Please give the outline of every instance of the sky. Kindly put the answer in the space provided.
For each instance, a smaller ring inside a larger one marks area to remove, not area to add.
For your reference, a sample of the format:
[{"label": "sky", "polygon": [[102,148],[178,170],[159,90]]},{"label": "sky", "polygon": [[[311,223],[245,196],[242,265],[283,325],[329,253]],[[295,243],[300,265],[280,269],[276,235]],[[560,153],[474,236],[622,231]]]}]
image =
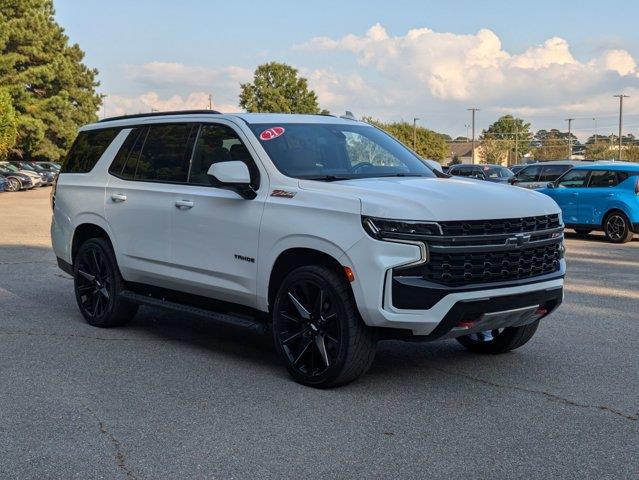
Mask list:
[{"label": "sky", "polygon": [[454,136],[466,135],[470,121],[469,107],[477,107],[477,132],[504,114],[513,114],[531,122],[533,129],[567,128],[566,118],[574,118],[572,131],[585,140],[589,135],[617,133],[618,100],[611,95],[622,93],[629,95],[624,104],[624,132],[639,136],[639,37],[637,26],[639,2],[610,0],[606,2],[576,1],[420,1],[398,0],[339,1],[157,0],[55,0],[56,18],[73,42],[77,42],[86,53],[85,64],[99,70],[100,92],[107,95],[102,115],[189,108],[207,108],[210,93],[215,108],[224,112],[238,111],[239,84],[251,80],[255,66],[270,61],[285,62],[297,68],[318,95],[320,106],[340,115],[347,109],[359,117],[370,116],[386,121],[405,120],[410,122],[417,117],[419,125]]}]

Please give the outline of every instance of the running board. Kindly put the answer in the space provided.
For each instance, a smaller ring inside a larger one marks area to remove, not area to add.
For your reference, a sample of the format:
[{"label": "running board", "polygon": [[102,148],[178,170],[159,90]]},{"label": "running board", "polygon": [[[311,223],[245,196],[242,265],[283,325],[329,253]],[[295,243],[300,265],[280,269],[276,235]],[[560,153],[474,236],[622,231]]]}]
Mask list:
[{"label": "running board", "polygon": [[237,315],[217,312],[213,311],[149,296],[140,294],[127,290],[120,292],[120,297],[127,301],[141,305],[156,307],[199,316],[213,321],[219,324],[229,326],[242,328],[251,330],[257,333],[265,333],[268,329],[266,324],[248,317]]}]

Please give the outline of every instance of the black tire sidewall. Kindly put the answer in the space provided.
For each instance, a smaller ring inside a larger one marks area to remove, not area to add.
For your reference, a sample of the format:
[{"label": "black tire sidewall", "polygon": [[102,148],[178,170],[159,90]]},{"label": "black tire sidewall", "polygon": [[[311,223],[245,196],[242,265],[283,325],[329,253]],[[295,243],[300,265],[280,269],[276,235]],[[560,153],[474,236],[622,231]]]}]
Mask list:
[{"label": "black tire sidewall", "polygon": [[[340,291],[333,285],[336,275],[326,275],[331,271],[322,267],[309,266],[299,268],[290,273],[281,284],[278,290],[273,307],[273,338],[276,350],[285,363],[287,369],[296,381],[305,385],[319,387],[329,386],[334,380],[338,378],[344,367],[347,360],[350,337],[353,333],[351,326],[352,316],[351,306],[346,304],[350,299],[344,297]],[[340,343],[338,355],[336,361],[326,372],[316,376],[306,376],[292,366],[281,344],[278,334],[278,313],[284,297],[292,285],[301,281],[309,281],[318,283],[325,288],[331,297],[337,300],[336,307],[338,313],[336,321],[340,322]]]},{"label": "black tire sidewall", "polygon": [[[118,284],[116,276],[117,265],[115,265],[113,256],[110,245],[102,239],[98,238],[94,238],[86,241],[79,248],[73,263],[74,283],[74,289],[79,309],[86,321],[93,326],[104,327],[110,326],[110,320],[116,307],[118,291]],[[78,260],[88,249],[96,249],[100,250],[108,269],[108,274],[109,280],[112,286],[111,297],[106,308],[100,317],[95,318],[88,314],[82,305],[81,298],[78,289],[78,276],[79,264]]]},{"label": "black tire sidewall", "polygon": [[[631,240],[634,234],[630,228],[630,223],[628,218],[623,212],[615,211],[608,214],[605,219],[604,224],[604,231],[605,237],[609,242],[614,243],[625,243]],[[623,235],[618,239],[614,239],[609,236],[607,227],[609,220],[615,216],[619,216],[624,222],[625,227],[625,231]]]}]

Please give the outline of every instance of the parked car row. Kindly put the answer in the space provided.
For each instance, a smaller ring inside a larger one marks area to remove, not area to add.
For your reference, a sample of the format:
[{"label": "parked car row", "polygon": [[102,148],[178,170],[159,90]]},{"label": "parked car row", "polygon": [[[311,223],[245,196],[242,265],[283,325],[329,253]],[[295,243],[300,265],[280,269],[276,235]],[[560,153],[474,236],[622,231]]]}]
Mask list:
[{"label": "parked car row", "polygon": [[54,162],[2,161],[0,164],[0,192],[6,191],[11,192],[30,189],[42,186],[51,186],[59,174],[60,169],[60,165]]},{"label": "parked car row", "polygon": [[448,170],[448,174],[495,182],[504,183],[536,190],[549,196],[555,200],[562,210],[564,224],[580,235],[586,235],[593,231],[603,231],[607,240],[614,243],[624,243],[632,240],[635,233],[639,233],[639,164],[622,162],[588,162],[563,160],[524,165],[519,165],[515,173],[503,166],[482,164],[476,165],[459,164],[451,166]]}]

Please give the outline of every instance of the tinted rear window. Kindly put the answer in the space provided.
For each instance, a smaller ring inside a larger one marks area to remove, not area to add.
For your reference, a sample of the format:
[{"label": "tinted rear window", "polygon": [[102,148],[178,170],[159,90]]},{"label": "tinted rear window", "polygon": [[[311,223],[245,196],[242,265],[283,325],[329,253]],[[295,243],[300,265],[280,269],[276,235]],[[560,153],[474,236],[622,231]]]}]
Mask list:
[{"label": "tinted rear window", "polygon": [[113,175],[129,179],[133,179],[137,163],[137,159],[147,131],[147,127],[138,127],[131,130],[120,149],[116,155],[109,169],[109,173]]},{"label": "tinted rear window", "polygon": [[184,124],[173,124],[150,126],[140,157],[138,161],[134,180],[173,182],[186,182],[193,145],[199,125],[188,123]]},{"label": "tinted rear window", "polygon": [[91,171],[97,162],[119,132],[120,128],[110,128],[80,132],[77,137],[62,165],[61,173],[87,173]]}]

